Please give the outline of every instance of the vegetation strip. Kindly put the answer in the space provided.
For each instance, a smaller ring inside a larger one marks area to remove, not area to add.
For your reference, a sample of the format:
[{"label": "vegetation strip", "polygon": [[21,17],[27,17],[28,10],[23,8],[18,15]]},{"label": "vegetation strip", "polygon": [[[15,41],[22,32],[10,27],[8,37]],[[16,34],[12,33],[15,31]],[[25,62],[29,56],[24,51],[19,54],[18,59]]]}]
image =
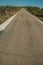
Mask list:
[{"label": "vegetation strip", "polygon": [[0,31],[4,30],[7,26],[13,19],[17,14],[15,14],[15,15],[11,17],[3,23],[1,24],[0,25]]}]

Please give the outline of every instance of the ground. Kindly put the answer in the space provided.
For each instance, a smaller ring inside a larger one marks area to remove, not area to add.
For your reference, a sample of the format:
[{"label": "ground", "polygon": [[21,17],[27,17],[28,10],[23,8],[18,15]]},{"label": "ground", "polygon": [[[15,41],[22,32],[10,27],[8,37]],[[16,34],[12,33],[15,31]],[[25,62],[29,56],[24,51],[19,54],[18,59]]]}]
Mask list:
[{"label": "ground", "polygon": [[21,9],[18,13],[17,15],[12,21],[6,28],[4,31],[3,30],[0,36],[0,65],[43,65],[43,25],[38,21],[37,21],[36,17],[35,17],[24,9]]}]

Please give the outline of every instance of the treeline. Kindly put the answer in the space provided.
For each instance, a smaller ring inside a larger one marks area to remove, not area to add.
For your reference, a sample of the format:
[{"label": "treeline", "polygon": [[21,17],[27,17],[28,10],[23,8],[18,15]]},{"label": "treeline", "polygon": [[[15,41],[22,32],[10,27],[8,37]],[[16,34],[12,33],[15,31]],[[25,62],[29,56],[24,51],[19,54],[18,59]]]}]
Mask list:
[{"label": "treeline", "polygon": [[35,7],[25,7],[26,9],[27,10],[33,14],[39,17],[43,17],[43,8]]}]

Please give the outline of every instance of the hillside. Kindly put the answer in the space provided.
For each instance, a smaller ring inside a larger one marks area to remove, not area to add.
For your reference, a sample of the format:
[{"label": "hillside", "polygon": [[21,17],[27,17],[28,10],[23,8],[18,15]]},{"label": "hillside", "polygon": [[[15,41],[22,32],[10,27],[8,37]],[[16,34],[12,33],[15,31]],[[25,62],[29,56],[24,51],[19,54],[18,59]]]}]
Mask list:
[{"label": "hillside", "polygon": [[20,8],[19,7],[9,6],[0,6],[0,25],[2,23],[7,19],[18,12],[19,9],[20,11]]}]

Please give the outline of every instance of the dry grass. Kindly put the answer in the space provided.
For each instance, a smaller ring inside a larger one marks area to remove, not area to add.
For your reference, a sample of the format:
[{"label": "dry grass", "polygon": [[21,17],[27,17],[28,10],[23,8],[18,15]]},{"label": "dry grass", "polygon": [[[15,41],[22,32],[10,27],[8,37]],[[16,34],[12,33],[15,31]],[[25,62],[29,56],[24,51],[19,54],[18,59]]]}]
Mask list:
[{"label": "dry grass", "polygon": [[17,11],[10,11],[12,12],[3,13],[5,14],[0,14],[0,24],[4,22],[6,20],[13,15],[17,13]]}]

